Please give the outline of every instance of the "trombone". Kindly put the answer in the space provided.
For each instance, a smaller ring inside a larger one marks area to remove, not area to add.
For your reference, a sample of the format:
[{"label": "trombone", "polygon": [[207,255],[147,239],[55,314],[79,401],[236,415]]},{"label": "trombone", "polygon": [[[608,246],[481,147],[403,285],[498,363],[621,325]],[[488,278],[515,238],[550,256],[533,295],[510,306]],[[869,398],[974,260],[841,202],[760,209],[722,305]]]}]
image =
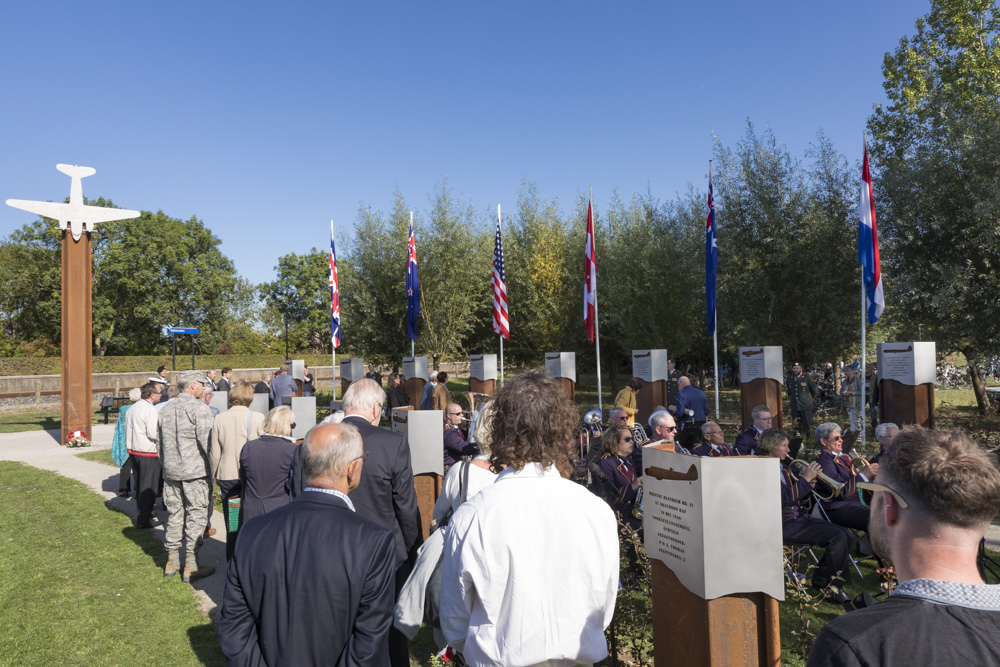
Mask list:
[{"label": "trombone", "polygon": [[[822,501],[829,502],[842,493],[846,484],[838,481],[821,472],[817,475],[817,479],[821,480],[831,488],[831,492],[825,496],[820,494],[814,490],[813,493]],[[801,471],[808,467],[809,463],[800,459],[791,459],[788,464],[789,471],[796,480],[801,476]]]}]

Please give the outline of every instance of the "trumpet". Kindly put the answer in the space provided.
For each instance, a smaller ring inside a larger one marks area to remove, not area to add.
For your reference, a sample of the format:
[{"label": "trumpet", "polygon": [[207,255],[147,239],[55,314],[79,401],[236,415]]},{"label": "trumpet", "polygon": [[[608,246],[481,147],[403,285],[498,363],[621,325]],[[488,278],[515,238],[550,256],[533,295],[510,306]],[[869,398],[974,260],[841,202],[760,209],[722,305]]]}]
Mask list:
[{"label": "trumpet", "polygon": [[[846,485],[836,480],[821,472],[817,475],[817,479],[821,480],[831,488],[831,492],[828,495],[824,496],[814,491],[815,495],[822,501],[830,501],[841,493]],[[788,464],[789,470],[795,479],[801,476],[801,472],[796,472],[806,468],[810,465],[806,461],[799,459],[792,459]]]},{"label": "trumpet", "polygon": [[641,521],[644,517],[643,502],[644,497],[642,485],[638,489],[633,508],[631,513],[633,517]]},{"label": "trumpet", "polygon": [[851,460],[851,466],[852,474],[857,475],[859,471],[871,465],[870,461],[861,455],[853,448],[849,453]]}]

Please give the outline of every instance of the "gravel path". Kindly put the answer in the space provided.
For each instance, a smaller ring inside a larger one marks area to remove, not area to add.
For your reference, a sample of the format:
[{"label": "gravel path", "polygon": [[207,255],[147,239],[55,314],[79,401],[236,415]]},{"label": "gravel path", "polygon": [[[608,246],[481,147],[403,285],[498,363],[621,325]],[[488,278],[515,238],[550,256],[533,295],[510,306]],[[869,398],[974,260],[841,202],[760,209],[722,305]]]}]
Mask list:
[{"label": "gravel path", "polygon": [[[95,424],[92,431],[93,447],[84,449],[70,449],[59,444],[60,431],[40,431],[0,434],[0,460],[18,461],[80,481],[104,498],[108,509],[126,514],[134,520],[137,511],[135,499],[118,498],[117,493],[119,474],[113,463],[108,465],[79,458],[76,453],[98,449],[107,450],[109,463],[114,425]],[[216,566],[214,575],[194,582],[192,587],[202,609],[214,620],[216,606],[221,603],[225,579],[225,534],[221,512],[213,512],[211,523],[218,533],[207,540],[199,552],[199,559],[202,564]],[[164,540],[164,528],[163,524],[150,530],[160,540]],[[158,502],[155,514],[165,523],[166,513]]]}]

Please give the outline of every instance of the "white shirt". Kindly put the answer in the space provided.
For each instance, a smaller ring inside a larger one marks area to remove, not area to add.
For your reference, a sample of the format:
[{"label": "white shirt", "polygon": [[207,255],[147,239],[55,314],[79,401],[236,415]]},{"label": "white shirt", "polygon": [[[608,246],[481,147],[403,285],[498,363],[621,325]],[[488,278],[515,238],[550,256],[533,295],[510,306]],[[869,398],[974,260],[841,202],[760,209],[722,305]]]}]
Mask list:
[{"label": "white shirt", "polygon": [[139,452],[149,454],[158,454],[158,412],[148,399],[141,399],[129,408],[125,416],[126,447],[129,452]]},{"label": "white shirt", "polygon": [[523,666],[528,665],[564,666],[599,662],[608,655],[604,631],[611,623],[616,599],[619,567],[619,551],[616,521],[609,505],[582,486],[562,478],[554,467],[546,470],[539,463],[530,463],[521,472],[508,468],[494,482],[456,510],[445,537],[440,615],[446,640],[455,648],[462,650],[469,665]]}]

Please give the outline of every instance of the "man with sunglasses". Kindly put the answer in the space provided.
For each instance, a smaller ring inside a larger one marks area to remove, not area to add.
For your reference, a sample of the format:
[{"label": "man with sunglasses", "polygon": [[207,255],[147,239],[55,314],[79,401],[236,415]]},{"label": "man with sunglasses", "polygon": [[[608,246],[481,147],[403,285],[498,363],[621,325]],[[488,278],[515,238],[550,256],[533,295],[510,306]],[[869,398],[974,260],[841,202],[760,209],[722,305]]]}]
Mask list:
[{"label": "man with sunglasses", "polygon": [[871,505],[870,537],[876,553],[893,564],[899,584],[888,598],[876,605],[840,616],[822,629],[809,655],[808,666],[909,664],[914,665],[1000,665],[1000,586],[985,584],[977,566],[979,544],[1000,506],[1000,473],[993,457],[960,431],[932,431],[914,425],[903,429],[880,461],[878,483],[860,482],[863,499]]},{"label": "man with sunglasses", "polygon": [[463,459],[463,457],[475,454],[478,450],[475,444],[469,444],[460,427],[464,414],[460,405],[456,403],[448,403],[444,415],[444,434],[443,438],[444,450],[444,464],[446,468]]}]

